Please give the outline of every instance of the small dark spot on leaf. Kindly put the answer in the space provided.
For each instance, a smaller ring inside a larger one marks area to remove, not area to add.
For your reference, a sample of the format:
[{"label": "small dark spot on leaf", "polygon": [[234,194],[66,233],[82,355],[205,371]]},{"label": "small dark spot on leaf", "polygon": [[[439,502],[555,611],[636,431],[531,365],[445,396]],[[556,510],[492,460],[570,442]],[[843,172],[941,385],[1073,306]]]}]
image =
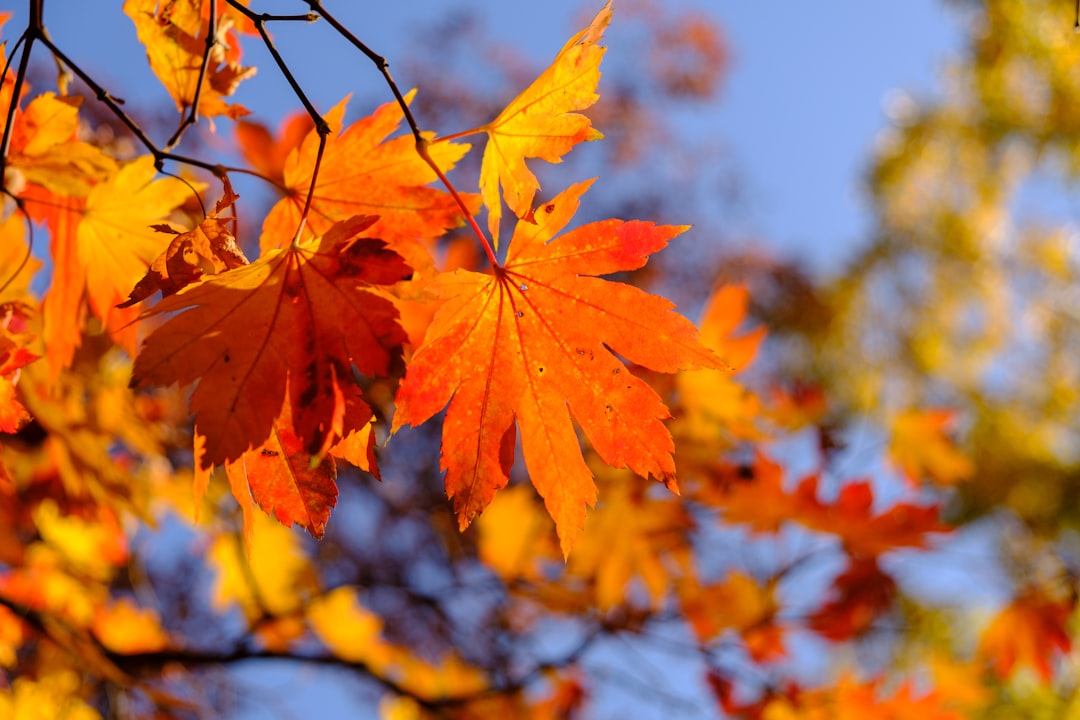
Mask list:
[{"label": "small dark spot on leaf", "polygon": [[266,449],[261,450],[261,455],[268,457],[278,456],[280,454],[276,451]]},{"label": "small dark spot on leaf", "polygon": [[610,405],[606,405],[606,407],[605,409],[607,413],[609,413],[613,412],[613,407]]},{"label": "small dark spot on leaf", "polygon": [[621,368],[614,368],[612,372],[613,375],[617,375],[621,373]]},{"label": "small dark spot on leaf", "polygon": [[544,211],[549,214],[555,211],[555,204],[553,203],[548,203],[548,204],[544,206]]},{"label": "small dark spot on leaf", "polygon": [[225,360],[223,361],[227,363],[231,361],[231,357],[229,353],[226,352],[223,358]]},{"label": "small dark spot on leaf", "polygon": [[519,318],[523,317],[524,313],[521,311],[516,311],[515,314],[515,316]]},{"label": "small dark spot on leaf", "polygon": [[539,374],[543,374],[545,370],[545,368],[541,366],[541,367],[538,368],[538,372]]}]

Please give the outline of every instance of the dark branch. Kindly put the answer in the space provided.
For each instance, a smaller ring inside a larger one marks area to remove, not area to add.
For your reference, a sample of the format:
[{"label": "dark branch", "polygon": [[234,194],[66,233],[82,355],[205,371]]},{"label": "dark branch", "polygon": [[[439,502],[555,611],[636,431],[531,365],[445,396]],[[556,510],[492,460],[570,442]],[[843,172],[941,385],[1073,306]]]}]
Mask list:
[{"label": "dark branch", "polygon": [[164,150],[171,151],[179,142],[187,128],[197,123],[198,119],[198,111],[203,85],[211,54],[217,38],[217,2],[211,2],[209,8],[209,14],[206,37],[198,75],[189,112],[182,120],[174,134],[165,144]]},{"label": "dark branch", "polygon": [[[319,145],[305,202],[292,244],[299,242],[310,208],[330,128],[328,124],[307,97],[277,49],[265,28],[265,24],[268,20],[288,18],[290,16],[273,16],[255,13],[235,0],[227,0],[229,5],[249,18],[254,24],[269,52],[283,75],[311,118],[319,137]],[[309,20],[308,15],[295,17]]]}]

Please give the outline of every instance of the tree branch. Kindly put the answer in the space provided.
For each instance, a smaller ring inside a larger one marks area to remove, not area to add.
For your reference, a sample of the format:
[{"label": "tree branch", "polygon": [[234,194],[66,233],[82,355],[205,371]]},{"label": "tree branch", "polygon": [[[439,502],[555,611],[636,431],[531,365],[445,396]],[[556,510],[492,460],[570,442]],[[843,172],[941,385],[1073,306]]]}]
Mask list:
[{"label": "tree branch", "polygon": [[216,42],[217,36],[217,2],[210,2],[209,7],[209,14],[206,38],[198,76],[195,87],[189,113],[181,122],[174,134],[165,144],[164,150],[171,151],[179,142],[187,128],[197,123],[198,119],[198,110],[202,89],[212,50]]}]

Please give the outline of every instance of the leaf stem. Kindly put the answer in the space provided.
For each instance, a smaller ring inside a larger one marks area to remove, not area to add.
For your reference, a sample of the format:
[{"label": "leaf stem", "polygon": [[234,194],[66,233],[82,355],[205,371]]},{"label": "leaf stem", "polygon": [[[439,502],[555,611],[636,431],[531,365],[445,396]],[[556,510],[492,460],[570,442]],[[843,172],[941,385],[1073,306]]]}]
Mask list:
[{"label": "leaf stem", "polygon": [[478,134],[484,132],[483,126],[471,129],[432,139],[431,144],[451,141]]},{"label": "leaf stem", "polygon": [[418,153],[435,173],[462,210],[466,221],[480,240],[490,263],[495,267],[500,267],[499,263],[492,247],[485,235],[470,212],[454,186],[450,182],[430,156],[428,149],[429,141],[422,136],[417,136],[416,149]]}]

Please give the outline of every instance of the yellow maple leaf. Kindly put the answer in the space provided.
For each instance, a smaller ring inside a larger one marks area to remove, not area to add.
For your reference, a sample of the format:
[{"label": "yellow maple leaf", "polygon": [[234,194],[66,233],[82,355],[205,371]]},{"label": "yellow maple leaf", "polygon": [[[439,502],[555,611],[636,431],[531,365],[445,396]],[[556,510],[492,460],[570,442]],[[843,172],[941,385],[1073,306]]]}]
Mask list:
[{"label": "yellow maple leaf", "polygon": [[518,218],[531,217],[533,199],[540,186],[537,179],[524,162],[526,158],[539,158],[555,164],[578,143],[602,138],[602,134],[593,128],[590,119],[573,111],[589,108],[598,98],[596,90],[600,75],[599,66],[606,49],[598,44],[612,16],[610,0],[588,26],[569,40],[549,67],[493,120],[479,129],[489,135],[483,156],[479,184],[484,205],[487,209],[489,230],[497,249],[502,211],[499,191],[500,183],[506,203]]},{"label": "yellow maple leaf", "polygon": [[122,598],[97,609],[91,628],[94,634],[107,649],[120,654],[133,654],[159,651],[168,646],[170,639],[161,626],[160,618],[154,610],[147,608],[141,608],[128,598]]},{"label": "yellow maple leaf", "polygon": [[37,184],[55,193],[75,197],[84,197],[96,183],[101,181],[116,171],[116,162],[98,148],[88,143],[77,140],[78,114],[81,98],[59,97],[50,92],[35,97],[20,114],[15,125],[8,167],[19,172],[25,181]]},{"label": "yellow maple leaf", "polygon": [[102,716],[77,695],[83,679],[73,671],[62,671],[47,675],[36,680],[29,677],[16,677],[9,687],[0,688],[0,717],[16,720],[43,720],[47,718],[61,720],[100,720]]},{"label": "yellow maple leaf", "polygon": [[[207,22],[202,13],[203,0],[174,0],[164,3],[154,0],[126,0],[122,9],[134,22],[139,40],[145,45],[150,66],[172,97],[181,114],[192,106],[199,81],[206,44]],[[230,32],[234,22],[233,15],[225,13],[218,16],[216,40],[211,49],[199,96],[199,113],[206,117],[225,115],[234,119],[248,114],[247,109],[238,104],[227,104],[223,98],[232,94],[241,81],[255,74],[256,69],[239,66],[236,37]]]},{"label": "yellow maple leaf", "polygon": [[313,600],[307,607],[307,618],[312,631],[335,655],[347,661],[368,663],[374,669],[384,666],[388,656],[381,635],[383,624],[381,618],[361,605],[355,587],[341,586]]},{"label": "yellow maple leaf", "polygon": [[690,552],[687,540],[694,522],[683,503],[671,496],[654,498],[648,496],[645,481],[631,477],[623,477],[606,488],[603,502],[590,518],[587,529],[570,558],[568,571],[570,575],[591,579],[595,594],[595,604],[602,611],[623,603],[633,580],[638,579],[645,590],[651,607],[658,608],[671,585],[671,570],[685,564]]},{"label": "yellow maple leaf", "polygon": [[536,579],[540,577],[543,562],[560,559],[552,531],[553,523],[544,511],[534,492],[524,485],[516,485],[499,493],[478,521],[479,535],[479,554],[485,564],[507,579],[518,578]]},{"label": "yellow maple leaf", "polygon": [[699,442],[722,438],[744,440],[760,438],[762,434],[756,424],[762,413],[762,406],[758,397],[732,378],[732,373],[741,371],[752,362],[766,333],[764,326],[738,336],[734,333],[744,321],[749,297],[748,289],[740,284],[720,287],[707,302],[700,328],[701,343],[715,352],[729,367],[723,370],[709,369],[682,372],[675,378],[683,412],[675,432]]},{"label": "yellow maple leaf", "polygon": [[293,614],[304,605],[311,580],[307,560],[299,544],[298,536],[262,513],[254,513],[250,519],[254,526],[247,554],[235,536],[224,534],[215,539],[208,556],[217,573],[212,603],[218,611],[237,603],[249,618],[256,618],[264,610],[272,615],[283,616]]},{"label": "yellow maple leaf", "polygon": [[970,478],[975,470],[971,459],[958,450],[947,434],[954,420],[954,413],[950,410],[932,409],[928,410],[909,410],[894,416],[891,427],[891,439],[888,450],[889,457],[909,480],[916,483],[926,479],[940,485],[951,485]]},{"label": "yellow maple leaf", "polygon": [[168,236],[156,232],[150,226],[162,222],[193,193],[192,186],[176,178],[154,178],[156,171],[152,156],[142,156],[127,164],[109,179],[94,186],[85,199],[64,198],[49,209],[46,218],[50,232],[50,247],[53,264],[52,283],[44,301],[44,338],[54,375],[69,362],[80,342],[87,307],[102,321],[116,342],[131,355],[135,354],[137,338],[135,326],[130,324],[138,315],[137,309],[116,309],[146,272],[150,264],[169,244]]}]

